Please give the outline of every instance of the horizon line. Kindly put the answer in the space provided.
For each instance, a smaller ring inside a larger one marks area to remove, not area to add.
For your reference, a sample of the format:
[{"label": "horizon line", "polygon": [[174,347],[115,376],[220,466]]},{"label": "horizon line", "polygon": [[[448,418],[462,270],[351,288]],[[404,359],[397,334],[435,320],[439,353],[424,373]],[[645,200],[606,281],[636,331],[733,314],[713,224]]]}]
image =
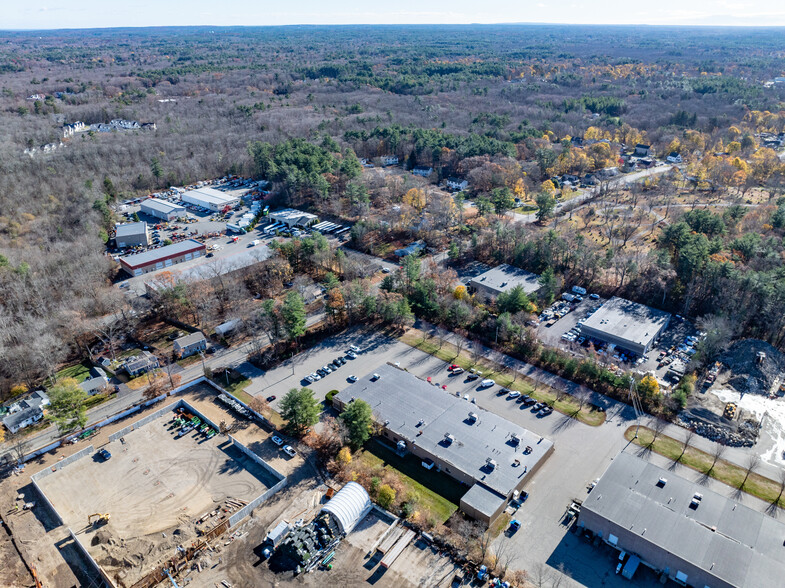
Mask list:
[{"label": "horizon line", "polygon": [[760,24],[739,24],[683,23],[654,24],[648,23],[579,23],[533,22],[460,23],[435,22],[431,23],[331,23],[327,24],[313,23],[296,23],[269,25],[249,25],[245,24],[219,25],[206,24],[188,25],[171,24],[163,25],[73,27],[41,28],[0,28],[0,33],[21,33],[83,31],[132,30],[166,29],[177,28],[204,29],[241,29],[311,27],[335,28],[342,27],[416,27],[420,28],[435,27],[481,27],[504,26],[548,26],[571,27],[629,27],[670,28],[773,29],[785,29],[785,24],[772,25]]}]

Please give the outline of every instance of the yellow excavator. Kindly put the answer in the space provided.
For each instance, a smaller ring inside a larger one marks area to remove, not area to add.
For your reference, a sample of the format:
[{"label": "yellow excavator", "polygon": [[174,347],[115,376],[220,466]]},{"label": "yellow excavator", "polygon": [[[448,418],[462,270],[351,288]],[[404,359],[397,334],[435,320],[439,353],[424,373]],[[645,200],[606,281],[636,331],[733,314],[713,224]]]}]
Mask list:
[{"label": "yellow excavator", "polygon": [[[99,513],[95,513],[88,516],[88,526],[92,524],[95,526],[107,524],[110,519],[110,513],[103,514]],[[98,517],[94,522],[93,517]]]}]

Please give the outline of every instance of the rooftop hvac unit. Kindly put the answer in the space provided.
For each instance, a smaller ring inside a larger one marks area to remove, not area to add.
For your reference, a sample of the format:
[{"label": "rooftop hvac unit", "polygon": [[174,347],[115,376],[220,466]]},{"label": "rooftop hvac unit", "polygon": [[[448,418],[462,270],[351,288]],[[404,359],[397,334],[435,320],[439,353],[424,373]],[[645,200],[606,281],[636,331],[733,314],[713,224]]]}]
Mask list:
[{"label": "rooftop hvac unit", "polygon": [[491,470],[494,470],[497,464],[496,461],[490,458],[486,458],[486,463],[487,467]]},{"label": "rooftop hvac unit", "polygon": [[470,412],[468,416],[469,420],[472,422],[474,422],[478,420],[478,416],[476,413],[472,412]]},{"label": "rooftop hvac unit", "polygon": [[665,487],[665,486],[667,483],[667,479],[663,477],[660,477],[656,485],[661,488]]},{"label": "rooftop hvac unit", "polygon": [[446,433],[444,437],[444,440],[445,444],[449,445],[453,443],[455,441],[455,437],[452,435],[448,433]]},{"label": "rooftop hvac unit", "polygon": [[511,433],[511,442],[515,445],[519,444],[520,440],[520,439],[517,434],[517,433],[512,432],[514,433]]}]

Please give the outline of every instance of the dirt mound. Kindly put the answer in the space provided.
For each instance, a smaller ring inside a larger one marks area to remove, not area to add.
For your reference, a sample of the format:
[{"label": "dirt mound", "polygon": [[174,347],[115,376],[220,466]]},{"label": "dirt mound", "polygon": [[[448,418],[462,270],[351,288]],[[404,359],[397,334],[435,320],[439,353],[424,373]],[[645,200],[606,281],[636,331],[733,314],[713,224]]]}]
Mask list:
[{"label": "dirt mound", "polygon": [[[750,393],[768,395],[778,378],[785,373],[785,356],[775,348],[764,341],[753,339],[748,339],[735,342],[719,359],[731,372],[726,384],[743,394]],[[757,357],[760,352],[765,353],[765,358],[760,364]]]}]

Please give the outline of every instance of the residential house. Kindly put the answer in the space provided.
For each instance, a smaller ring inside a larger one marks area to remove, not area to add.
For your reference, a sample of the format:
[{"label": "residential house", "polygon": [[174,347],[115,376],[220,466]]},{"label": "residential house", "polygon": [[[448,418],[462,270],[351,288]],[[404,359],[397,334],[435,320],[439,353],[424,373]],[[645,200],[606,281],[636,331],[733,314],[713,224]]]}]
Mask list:
[{"label": "residential house", "polygon": [[653,148],[649,145],[637,144],[634,151],[633,155],[636,157],[654,157],[654,152]]},{"label": "residential house", "polygon": [[468,181],[457,178],[452,177],[447,179],[446,184],[449,190],[453,190],[460,191],[465,190],[468,186]]},{"label": "residential house", "polygon": [[414,175],[416,175],[427,178],[433,173],[433,167],[417,166],[411,170]]},{"label": "residential house", "polygon": [[207,341],[205,337],[201,332],[198,331],[175,339],[173,346],[173,350],[175,355],[180,358],[184,358],[207,349]]},{"label": "residential house", "polygon": [[424,241],[420,240],[412,243],[405,247],[400,249],[395,250],[395,255],[401,258],[405,257],[412,254],[417,253],[425,249],[425,245]]},{"label": "residential house", "polygon": [[63,126],[63,137],[66,138],[73,136],[75,133],[79,133],[87,131],[88,129],[84,122],[80,121],[77,121],[71,124],[67,124]]},{"label": "residential house", "polygon": [[139,355],[133,356],[128,359],[123,366],[123,367],[130,377],[134,377],[159,367],[159,363],[157,357],[148,351],[144,351]]},{"label": "residential house", "polygon": [[572,145],[579,147],[583,145],[584,141],[580,136],[573,136],[575,137],[571,137],[570,142],[571,140]]},{"label": "residential house", "polygon": [[90,377],[79,384],[79,387],[91,396],[103,391],[108,386],[109,380],[105,372],[102,368],[96,367],[92,367],[90,371]]},{"label": "residential house", "polygon": [[387,155],[388,156],[383,156],[381,157],[381,161],[383,166],[387,166],[398,165],[399,163],[399,159],[397,156],[393,156]]},{"label": "residential house", "polygon": [[3,418],[3,425],[13,434],[24,428],[42,420],[44,415],[43,408],[51,403],[48,397],[42,390],[37,390],[25,399],[18,402],[9,407],[9,414]]}]

